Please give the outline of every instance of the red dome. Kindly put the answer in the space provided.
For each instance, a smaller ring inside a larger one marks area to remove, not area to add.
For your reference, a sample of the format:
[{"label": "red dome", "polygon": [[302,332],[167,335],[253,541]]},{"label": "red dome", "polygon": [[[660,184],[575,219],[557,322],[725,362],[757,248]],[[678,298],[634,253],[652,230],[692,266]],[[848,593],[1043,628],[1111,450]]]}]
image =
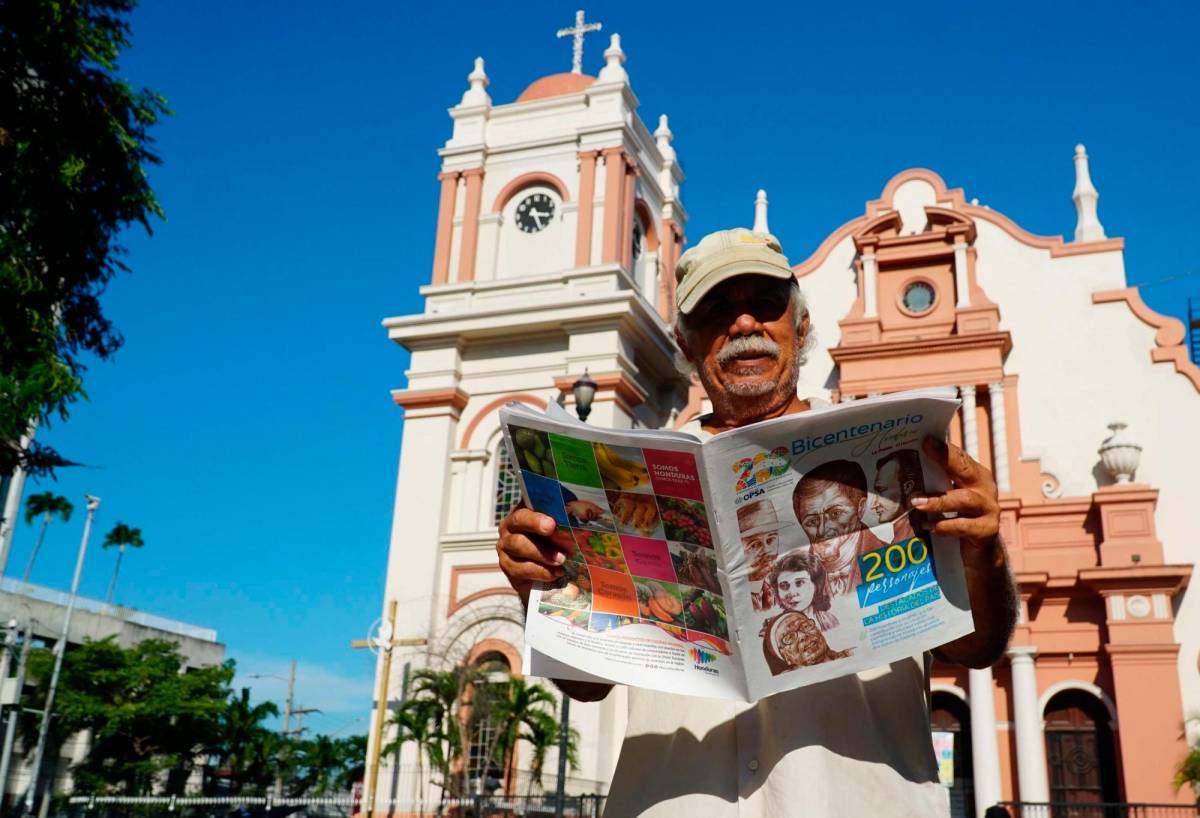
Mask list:
[{"label": "red dome", "polygon": [[516,101],[523,102],[581,92],[595,82],[595,78],[588,75],[568,72],[545,76],[533,82],[519,96]]}]

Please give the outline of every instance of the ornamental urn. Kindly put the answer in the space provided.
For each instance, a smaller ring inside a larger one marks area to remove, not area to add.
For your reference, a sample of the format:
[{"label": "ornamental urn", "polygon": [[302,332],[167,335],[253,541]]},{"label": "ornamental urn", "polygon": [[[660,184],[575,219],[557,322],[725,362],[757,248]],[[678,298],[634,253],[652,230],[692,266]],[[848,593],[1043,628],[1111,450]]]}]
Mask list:
[{"label": "ornamental urn", "polygon": [[1130,441],[1124,431],[1127,427],[1127,423],[1115,422],[1107,426],[1113,433],[1104,440],[1098,451],[1105,468],[1114,481],[1119,484],[1131,482],[1139,465],[1142,447]]}]

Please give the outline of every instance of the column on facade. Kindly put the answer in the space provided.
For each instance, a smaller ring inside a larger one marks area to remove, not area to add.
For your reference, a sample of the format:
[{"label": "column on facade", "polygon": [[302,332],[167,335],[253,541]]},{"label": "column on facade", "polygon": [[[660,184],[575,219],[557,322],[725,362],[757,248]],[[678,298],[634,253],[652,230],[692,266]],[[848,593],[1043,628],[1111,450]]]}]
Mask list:
[{"label": "column on facade", "polygon": [[[972,749],[976,814],[981,817],[988,806],[995,804],[1001,798],[999,752],[997,739],[993,674],[991,668],[973,669],[968,672]],[[964,448],[971,457],[978,459],[979,453],[978,433],[976,423],[976,388],[974,384],[961,385],[963,432]]]},{"label": "column on facade", "polygon": [[661,267],[659,277],[658,312],[665,321],[670,322],[674,320],[675,279],[675,264],[674,259],[676,248],[676,241],[674,220],[665,217],[662,222],[662,235],[659,254]]},{"label": "column on facade", "polygon": [[635,206],[636,180],[638,173],[637,168],[629,162],[626,156],[626,173],[624,179],[624,197],[622,205],[622,212],[621,231],[618,241],[621,248],[621,255],[622,264],[640,288],[642,284],[633,268],[632,245],[632,233],[634,221],[636,219]]},{"label": "column on facade", "polygon": [[988,384],[990,403],[992,452],[994,465],[994,475],[998,490],[1002,494],[1011,492],[1011,488],[1005,407],[1005,388],[1002,380]]},{"label": "column on facade", "polygon": [[623,213],[625,173],[625,163],[623,149],[618,146],[602,150],[605,166],[604,218],[601,262],[620,262],[622,258],[619,237],[623,219]]},{"label": "column on facade", "polygon": [[596,162],[599,151],[580,151],[579,158],[580,175],[579,186],[579,198],[577,216],[575,267],[589,266],[591,262],[595,185]]},{"label": "column on facade", "polygon": [[472,281],[474,279],[478,240],[479,223],[481,212],[484,169],[480,168],[474,168],[463,171],[466,184],[465,203],[459,259],[458,282]]},{"label": "column on facade", "polygon": [[954,272],[956,292],[956,306],[962,308],[970,306],[967,245],[964,237],[958,236],[954,246]]},{"label": "column on facade", "polygon": [[1012,646],[1007,651],[1011,667],[1014,727],[1016,742],[1016,758],[1020,792],[1020,800],[1030,802],[1046,802],[1050,800],[1044,739],[1035,666],[1036,647],[1031,646]]},{"label": "column on facade", "polygon": [[863,283],[864,289],[864,317],[872,318],[877,316],[877,272],[876,255],[872,252],[862,254]]},{"label": "column on facade", "polygon": [[441,187],[435,243],[432,284],[443,284],[448,281],[453,227],[453,215],[456,202],[459,176],[458,171],[442,172],[438,177],[441,182]]}]

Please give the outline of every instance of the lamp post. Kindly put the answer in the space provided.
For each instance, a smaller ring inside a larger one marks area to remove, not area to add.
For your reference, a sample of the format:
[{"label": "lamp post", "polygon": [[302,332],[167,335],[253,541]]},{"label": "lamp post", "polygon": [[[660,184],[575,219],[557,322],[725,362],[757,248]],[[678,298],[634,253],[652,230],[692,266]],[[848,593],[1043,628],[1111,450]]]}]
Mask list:
[{"label": "lamp post", "polygon": [[60,638],[54,648],[55,660],[40,724],[40,728],[31,769],[31,779],[24,800],[24,814],[31,814],[37,794],[42,764],[47,742],[50,721],[64,657],[69,636],[69,632],[81,577],[90,533],[94,515],[100,504],[100,498],[88,495],[86,499],[87,514],[74,572],[70,593],[65,613]]},{"label": "lamp post", "polygon": [[[568,756],[569,735],[570,697],[564,691],[562,695],[558,750],[558,774],[556,794],[556,818],[563,818],[565,810],[565,784]],[[598,385],[589,375],[585,367],[585,372],[572,386],[576,412],[580,420],[586,423]]]}]

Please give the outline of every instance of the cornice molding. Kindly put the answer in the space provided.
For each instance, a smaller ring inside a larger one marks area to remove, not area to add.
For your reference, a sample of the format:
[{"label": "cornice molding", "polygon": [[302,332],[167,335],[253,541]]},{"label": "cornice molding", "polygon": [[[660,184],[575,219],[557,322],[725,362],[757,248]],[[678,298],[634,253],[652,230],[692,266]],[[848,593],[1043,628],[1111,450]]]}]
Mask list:
[{"label": "cornice molding", "polygon": [[1146,325],[1156,329],[1155,340],[1156,347],[1149,352],[1153,363],[1173,363],[1176,372],[1188,378],[1196,390],[1200,393],[1200,367],[1191,361],[1185,346],[1186,330],[1183,323],[1176,318],[1157,313],[1145,304],[1137,287],[1129,287],[1121,289],[1092,293],[1092,304],[1124,302],[1135,316]]}]

